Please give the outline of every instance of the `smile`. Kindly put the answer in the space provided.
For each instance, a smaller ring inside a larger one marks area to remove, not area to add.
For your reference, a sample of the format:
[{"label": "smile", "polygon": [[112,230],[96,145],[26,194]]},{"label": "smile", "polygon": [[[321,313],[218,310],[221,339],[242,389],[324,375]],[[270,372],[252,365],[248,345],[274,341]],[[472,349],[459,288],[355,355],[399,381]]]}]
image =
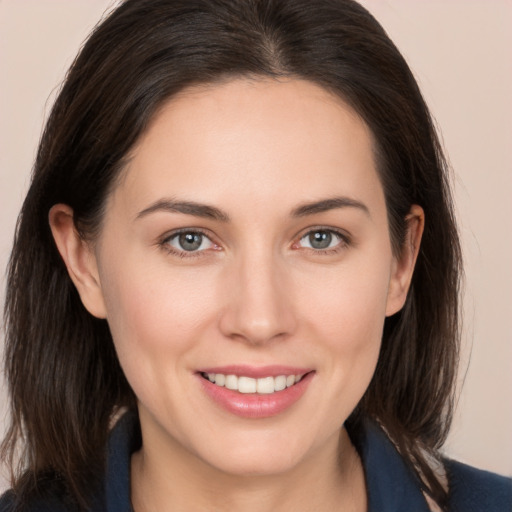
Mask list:
[{"label": "smile", "polygon": [[239,376],[231,374],[213,373],[202,373],[203,378],[207,379],[217,386],[222,387],[245,394],[253,393],[260,394],[272,394],[276,392],[282,391],[301,381],[304,374],[292,375],[286,375],[270,376],[259,378],[254,378],[246,376]]},{"label": "smile", "polygon": [[272,417],[283,413],[292,407],[305,394],[316,374],[315,370],[311,368],[303,368],[277,365],[273,366],[257,367],[242,365],[233,365],[220,367],[202,368],[196,373],[204,393],[214,403],[226,411],[240,417],[252,419]]}]

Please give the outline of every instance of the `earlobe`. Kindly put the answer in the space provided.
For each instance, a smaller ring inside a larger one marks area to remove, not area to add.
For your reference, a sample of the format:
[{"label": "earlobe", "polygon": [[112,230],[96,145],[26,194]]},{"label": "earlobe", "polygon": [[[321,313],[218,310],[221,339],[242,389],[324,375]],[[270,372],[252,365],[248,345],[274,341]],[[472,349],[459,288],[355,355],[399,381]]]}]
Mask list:
[{"label": "earlobe", "polygon": [[425,218],[423,209],[417,205],[412,206],[406,218],[407,226],[407,231],[400,255],[395,258],[390,279],[386,311],[386,316],[390,316],[401,310],[405,302],[412,278],[419,251],[424,228]]},{"label": "earlobe", "polygon": [[67,268],[68,273],[76,288],[86,309],[94,316],[100,318],[106,318],[106,310],[101,287],[95,255],[90,245],[78,233],[74,224],[73,211],[69,206],[62,204],[56,204],[49,210],[49,222],[54,239],[60,254]]}]

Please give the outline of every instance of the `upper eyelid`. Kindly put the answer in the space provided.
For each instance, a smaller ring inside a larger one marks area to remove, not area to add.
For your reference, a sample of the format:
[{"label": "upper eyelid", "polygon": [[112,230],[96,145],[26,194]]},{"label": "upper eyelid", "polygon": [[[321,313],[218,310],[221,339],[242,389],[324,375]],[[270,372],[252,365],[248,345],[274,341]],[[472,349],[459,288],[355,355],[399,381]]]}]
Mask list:
[{"label": "upper eyelid", "polygon": [[206,237],[213,243],[215,243],[213,235],[207,230],[200,228],[178,228],[165,233],[159,238],[160,242],[164,242],[184,233],[195,233],[200,234]]},{"label": "upper eyelid", "polygon": [[318,225],[320,226],[315,226],[309,227],[299,232],[294,239],[297,241],[300,240],[309,234],[316,231],[324,231],[333,233],[338,236],[345,241],[351,241],[352,237],[347,231],[340,228],[336,228],[328,226]]}]

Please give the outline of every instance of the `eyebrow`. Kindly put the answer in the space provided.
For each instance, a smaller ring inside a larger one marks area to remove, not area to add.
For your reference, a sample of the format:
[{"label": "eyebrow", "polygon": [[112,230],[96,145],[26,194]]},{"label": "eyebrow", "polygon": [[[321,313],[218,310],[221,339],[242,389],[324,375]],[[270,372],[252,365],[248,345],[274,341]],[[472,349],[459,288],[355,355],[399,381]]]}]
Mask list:
[{"label": "eyebrow", "polygon": [[[136,217],[138,219],[156,212],[164,212],[179,213],[225,222],[229,222],[230,218],[228,214],[216,207],[192,201],[179,201],[171,199],[162,199],[157,201],[138,213]],[[305,203],[293,209],[291,213],[291,217],[302,217],[322,213],[330,210],[344,208],[355,208],[360,210],[370,216],[368,207],[363,203],[357,200],[346,197],[335,197],[317,201]]]},{"label": "eyebrow", "polygon": [[230,218],[225,212],[215,207],[191,201],[177,201],[170,199],[162,199],[157,201],[138,213],[136,218],[139,219],[149,214],[162,211],[165,212],[180,213],[225,222],[229,222]]},{"label": "eyebrow", "polygon": [[295,208],[292,212],[292,217],[302,217],[325,212],[330,210],[342,208],[355,208],[361,210],[370,217],[370,213],[368,207],[363,203],[357,200],[347,197],[340,196],[303,204]]}]

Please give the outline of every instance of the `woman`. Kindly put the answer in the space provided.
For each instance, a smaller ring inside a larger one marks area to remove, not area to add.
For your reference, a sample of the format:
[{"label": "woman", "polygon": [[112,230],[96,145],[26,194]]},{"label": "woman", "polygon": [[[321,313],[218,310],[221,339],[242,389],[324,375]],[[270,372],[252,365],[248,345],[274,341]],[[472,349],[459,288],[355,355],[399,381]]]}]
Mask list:
[{"label": "woman", "polygon": [[97,27],[74,63],[54,107],[40,145],[33,180],[22,211],[10,267],[6,306],[7,343],[6,362],[12,405],[12,424],[4,445],[4,456],[14,464],[19,442],[25,447],[23,467],[2,502],[2,510],[349,510],[502,510],[512,501],[509,481],[441,458],[438,451],[448,433],[457,356],[457,300],[460,254],[443,158],[428,111],[407,65],[373,17],[352,1],[216,1],[127,0]]}]

